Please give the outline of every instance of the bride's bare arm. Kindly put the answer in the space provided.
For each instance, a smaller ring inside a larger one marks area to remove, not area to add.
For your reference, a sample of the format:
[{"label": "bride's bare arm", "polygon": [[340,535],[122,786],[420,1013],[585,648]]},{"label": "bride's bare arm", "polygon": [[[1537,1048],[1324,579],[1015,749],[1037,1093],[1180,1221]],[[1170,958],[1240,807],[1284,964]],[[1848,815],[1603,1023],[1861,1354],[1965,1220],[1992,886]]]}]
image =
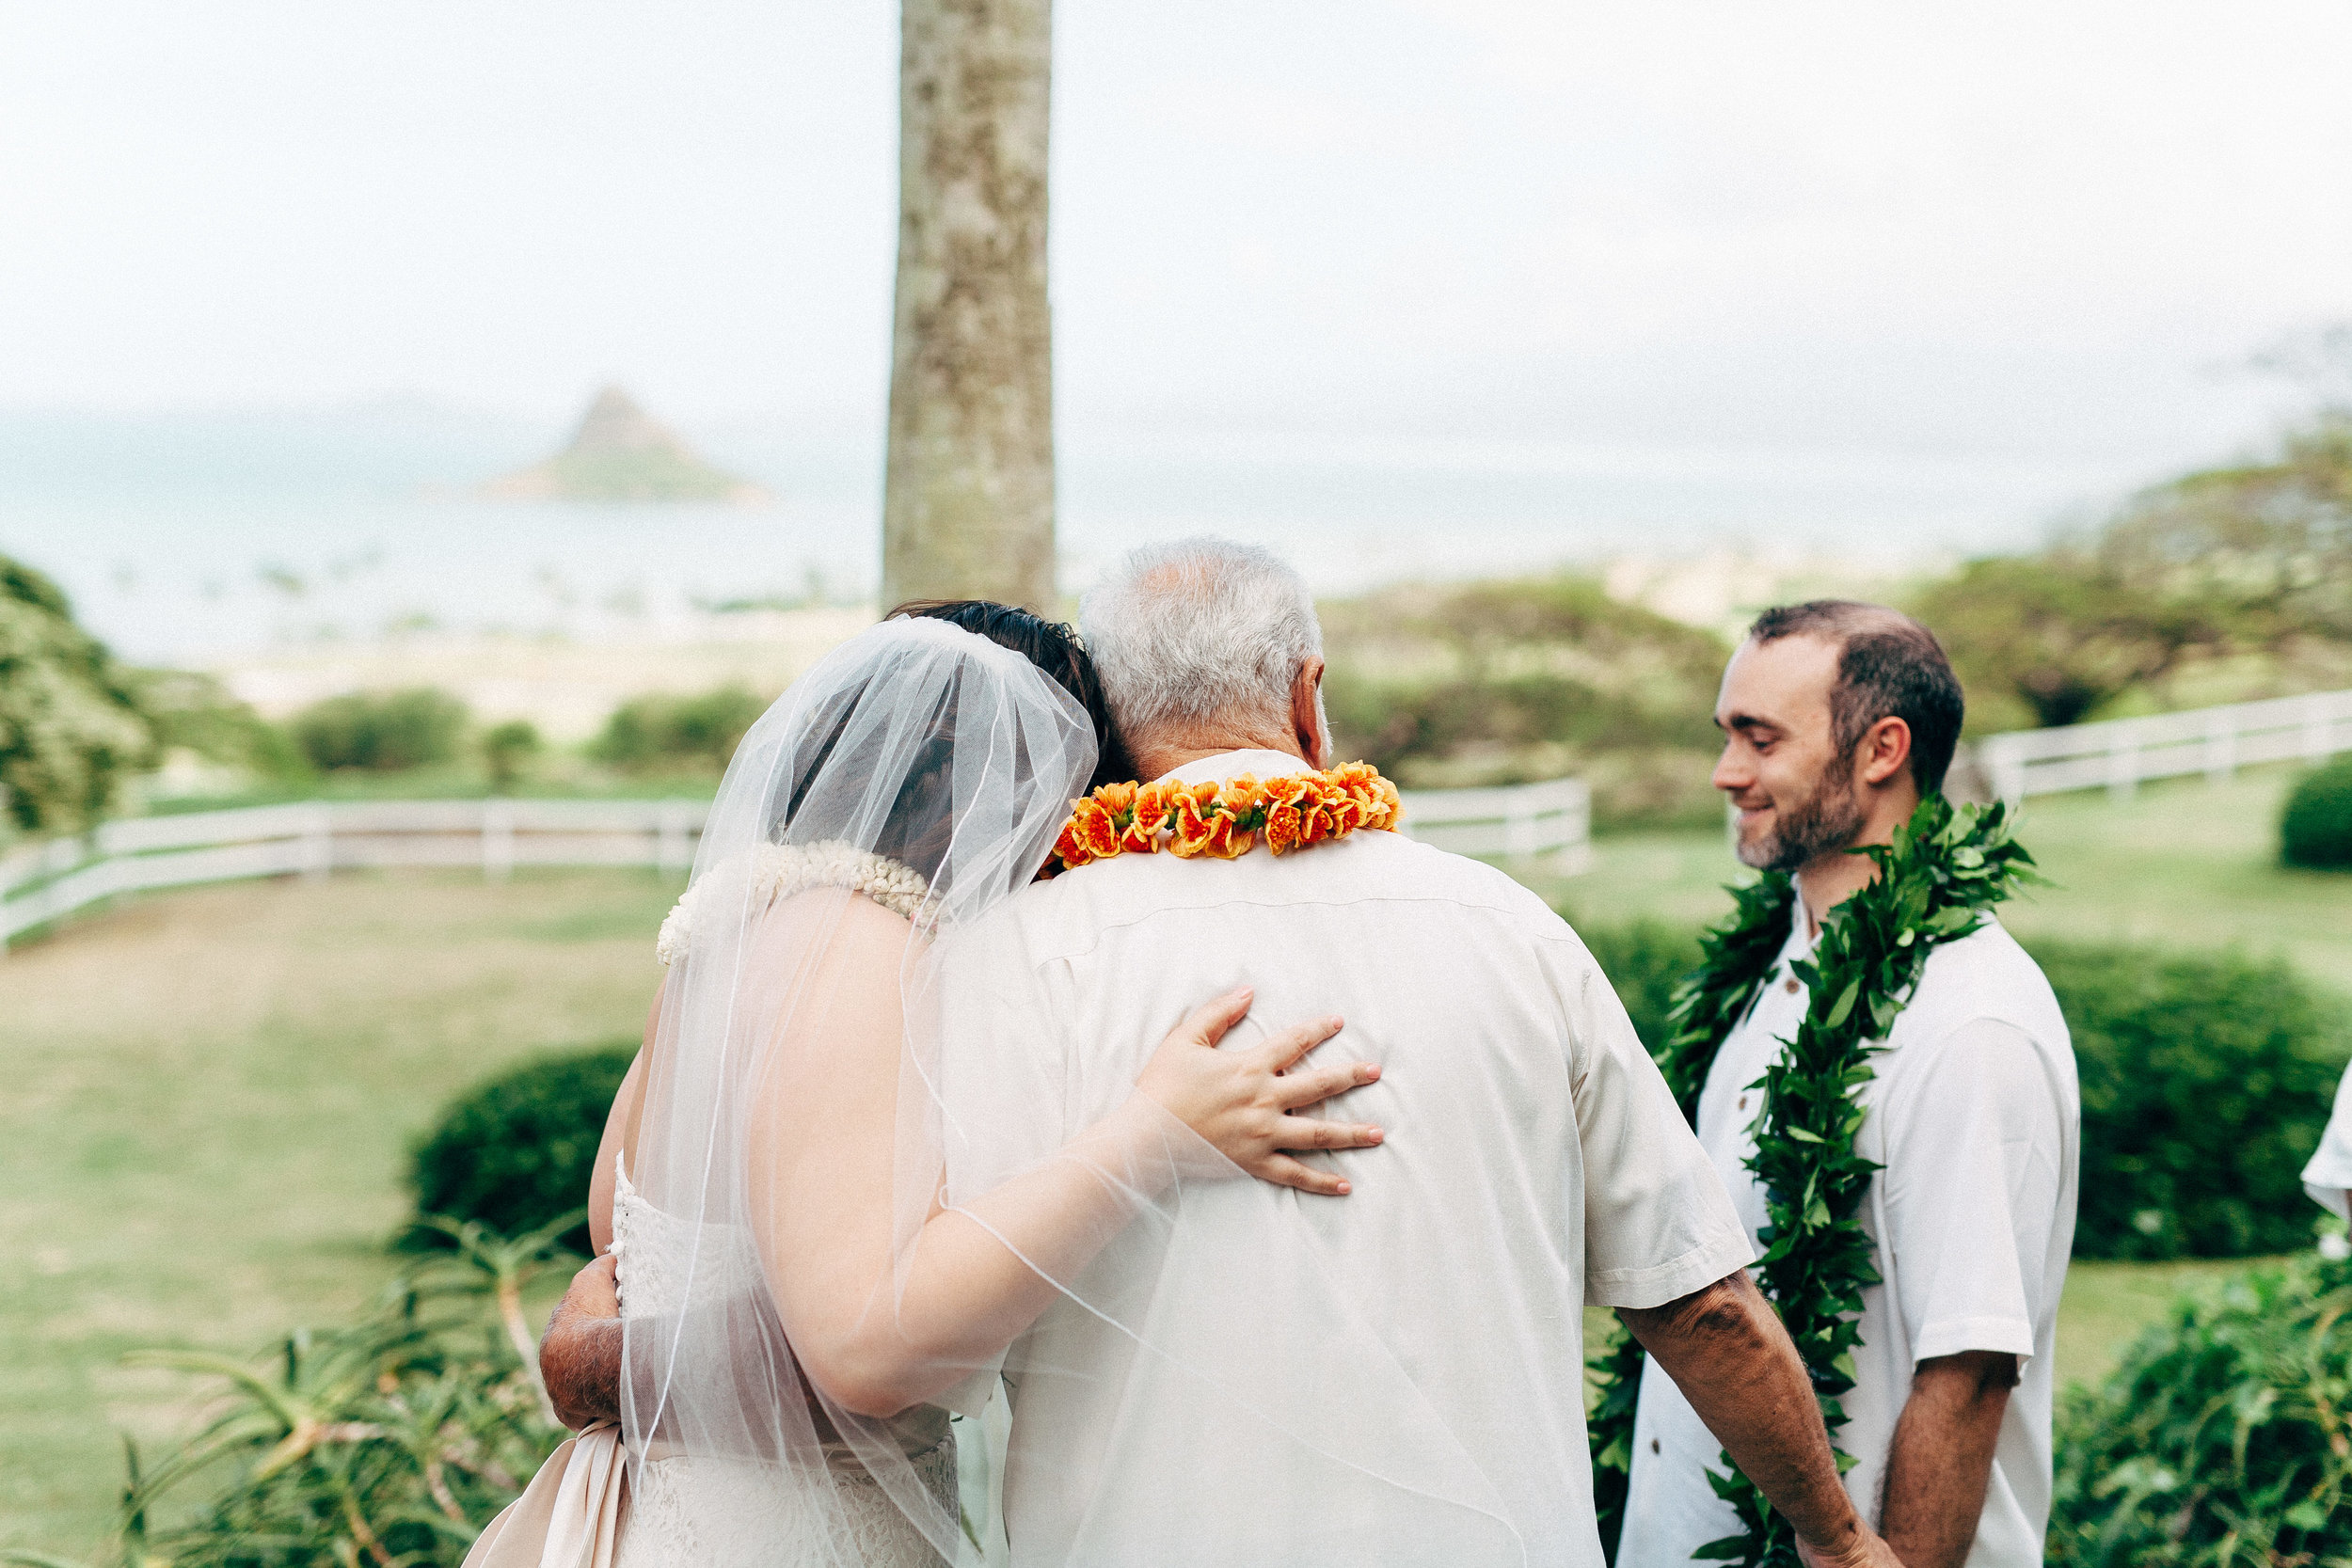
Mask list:
[{"label": "bride's bare arm", "polygon": [[1074,1274],[1172,1174],[1192,1145],[1179,1123],[1259,1178],[1338,1196],[1347,1184],[1290,1158],[1285,1149],[1366,1147],[1381,1139],[1377,1128],[1298,1117],[1292,1113],[1376,1078],[1378,1069],[1362,1066],[1283,1071],[1341,1026],[1336,1017],[1291,1029],[1252,1052],[1209,1049],[1249,1007],[1248,992],[1234,992],[1197,1010],[1153,1056],[1132,1098],[1046,1162],[955,1212],[931,1206],[914,1225],[901,1278],[894,1271],[897,1132],[903,1026],[898,990],[912,933],[905,922],[862,898],[850,898],[818,962],[795,991],[803,1002],[776,1032],[751,1124],[753,1214],[771,1291],[804,1369],[830,1397],[856,1414],[887,1416],[938,1395],[997,1353],[1042,1312],[1058,1292],[1051,1279]]},{"label": "bride's bare arm", "polygon": [[628,1071],[611,1107],[595,1161],[588,1196],[588,1225],[594,1252],[600,1256],[610,1247],[612,1238],[612,1211],[616,1188],[617,1160],[625,1153],[633,1158],[644,1101],[646,1058],[654,1041],[661,1006],[661,991],[658,990],[646,1018],[641,1049]]}]

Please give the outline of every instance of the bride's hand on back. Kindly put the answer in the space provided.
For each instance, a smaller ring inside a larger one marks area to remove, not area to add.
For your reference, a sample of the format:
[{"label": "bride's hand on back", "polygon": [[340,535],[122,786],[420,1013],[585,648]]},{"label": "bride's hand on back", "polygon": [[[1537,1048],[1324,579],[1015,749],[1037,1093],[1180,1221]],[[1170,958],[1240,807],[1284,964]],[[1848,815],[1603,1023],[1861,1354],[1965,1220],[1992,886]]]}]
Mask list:
[{"label": "bride's hand on back", "polygon": [[1285,1151],[1374,1147],[1383,1141],[1383,1129],[1372,1124],[1332,1121],[1295,1114],[1341,1093],[1377,1081],[1380,1068],[1361,1063],[1292,1071],[1305,1055],[1342,1029],[1343,1020],[1332,1015],[1286,1028],[1254,1050],[1216,1050],[1216,1042],[1249,1011],[1254,992],[1244,987],[1199,1006],[1162,1041],[1138,1078],[1136,1087],[1245,1171],[1265,1181],[1325,1196],[1346,1196],[1350,1183],[1333,1173],[1309,1166]]}]

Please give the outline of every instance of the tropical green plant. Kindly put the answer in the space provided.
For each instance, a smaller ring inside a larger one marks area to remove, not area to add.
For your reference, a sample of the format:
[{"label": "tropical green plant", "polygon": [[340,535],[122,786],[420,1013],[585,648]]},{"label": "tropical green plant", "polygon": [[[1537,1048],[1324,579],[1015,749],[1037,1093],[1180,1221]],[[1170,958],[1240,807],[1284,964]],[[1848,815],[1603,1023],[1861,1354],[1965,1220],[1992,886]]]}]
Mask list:
[{"label": "tropical green plant", "polygon": [[2280,1264],[2263,1264],[2181,1298],[2165,1322],[2142,1335],[2104,1386],[2067,1390],[2057,1421],[2055,1494],[2046,1560],[2066,1568],[2320,1568],[2352,1561],[2352,1265],[2306,1252]]},{"label": "tropical green plant", "polygon": [[572,1216],[556,1224],[511,1240],[451,1221],[458,1252],[420,1265],[351,1325],[289,1334],[264,1366],[200,1353],[160,1351],[134,1355],[134,1364],[169,1368],[215,1381],[222,1395],[197,1434],[151,1463],[130,1443],[119,1545],[124,1568],[455,1568],[485,1524],[517,1493],[564,1434],[548,1411],[519,1300],[531,1275],[568,1261],[552,1237]]},{"label": "tropical green plant", "polygon": [[2175,955],[2136,947],[2041,942],[2033,948],[2058,996],[2071,1031],[2082,1093],[2081,1184],[2074,1250],[2077,1257],[2114,1259],[2250,1256],[2285,1251],[2308,1243],[2310,1209],[2300,1191],[2299,1171],[2319,1140],[2348,1049],[2339,1012],[2282,962],[2259,962],[2233,955]]},{"label": "tropical green plant", "polygon": [[[428,1215],[481,1224],[501,1234],[533,1231],[580,1208],[593,1174],[595,1157],[612,1101],[638,1049],[638,1042],[624,1040],[516,1066],[466,1091],[452,1101],[412,1150],[407,1178],[421,1231],[411,1239],[428,1244],[445,1244],[449,1236]],[[587,1250],[586,1229],[578,1224],[562,1238],[577,1250]]]},{"label": "tropical green plant", "polygon": [[723,768],[745,733],[768,705],[743,686],[724,686],[694,696],[650,693],[626,701],[611,715],[604,729],[588,747],[591,757],[628,772],[676,768],[716,771]]},{"label": "tropical green plant", "polygon": [[126,776],[151,760],[154,737],[129,674],[100,643],[74,622],[68,597],[48,578],[8,557],[0,555],[0,821],[24,833],[77,832],[93,825],[115,805]]},{"label": "tropical green plant", "polygon": [[311,766],[319,769],[357,768],[379,771],[400,770],[453,760],[469,718],[463,702],[432,687],[385,692],[352,692],[326,699],[299,712],[290,723],[294,740]]},{"label": "tropical green plant", "polygon": [[2352,866],[2352,755],[2308,772],[2291,790],[2282,811],[2280,822],[2281,858],[2286,864],[2307,868],[2334,870]]}]

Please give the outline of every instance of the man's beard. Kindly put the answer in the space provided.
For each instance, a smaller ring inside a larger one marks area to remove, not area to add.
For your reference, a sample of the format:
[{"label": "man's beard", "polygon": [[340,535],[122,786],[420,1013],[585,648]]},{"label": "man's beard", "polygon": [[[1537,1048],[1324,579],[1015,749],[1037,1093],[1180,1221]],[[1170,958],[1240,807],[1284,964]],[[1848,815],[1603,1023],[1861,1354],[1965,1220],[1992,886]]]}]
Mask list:
[{"label": "man's beard", "polygon": [[1791,807],[1779,807],[1773,823],[1752,839],[1742,834],[1736,854],[1744,865],[1762,871],[1793,872],[1823,854],[1849,847],[1864,825],[1866,811],[1851,790],[1851,767],[1839,775],[1824,774],[1810,797]]}]

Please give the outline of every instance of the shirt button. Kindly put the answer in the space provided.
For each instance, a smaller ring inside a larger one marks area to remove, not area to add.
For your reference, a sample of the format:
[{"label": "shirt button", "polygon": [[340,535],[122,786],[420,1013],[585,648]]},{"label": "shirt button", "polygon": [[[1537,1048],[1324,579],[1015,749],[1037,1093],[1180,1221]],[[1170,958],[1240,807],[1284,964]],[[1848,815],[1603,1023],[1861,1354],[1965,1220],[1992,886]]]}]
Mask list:
[{"label": "shirt button", "polygon": [[1653,1438],[1651,1446],[1653,1453],[1657,1454],[1661,1452],[1660,1440]]},{"label": "shirt button", "polygon": [[1791,976],[1785,983],[1785,989],[1788,993],[1794,994],[1800,990],[1800,983],[1797,978]]},{"label": "shirt button", "polygon": [[1746,1097],[1742,1095],[1738,1101],[1737,1109],[1744,1111],[1748,1101]]}]

